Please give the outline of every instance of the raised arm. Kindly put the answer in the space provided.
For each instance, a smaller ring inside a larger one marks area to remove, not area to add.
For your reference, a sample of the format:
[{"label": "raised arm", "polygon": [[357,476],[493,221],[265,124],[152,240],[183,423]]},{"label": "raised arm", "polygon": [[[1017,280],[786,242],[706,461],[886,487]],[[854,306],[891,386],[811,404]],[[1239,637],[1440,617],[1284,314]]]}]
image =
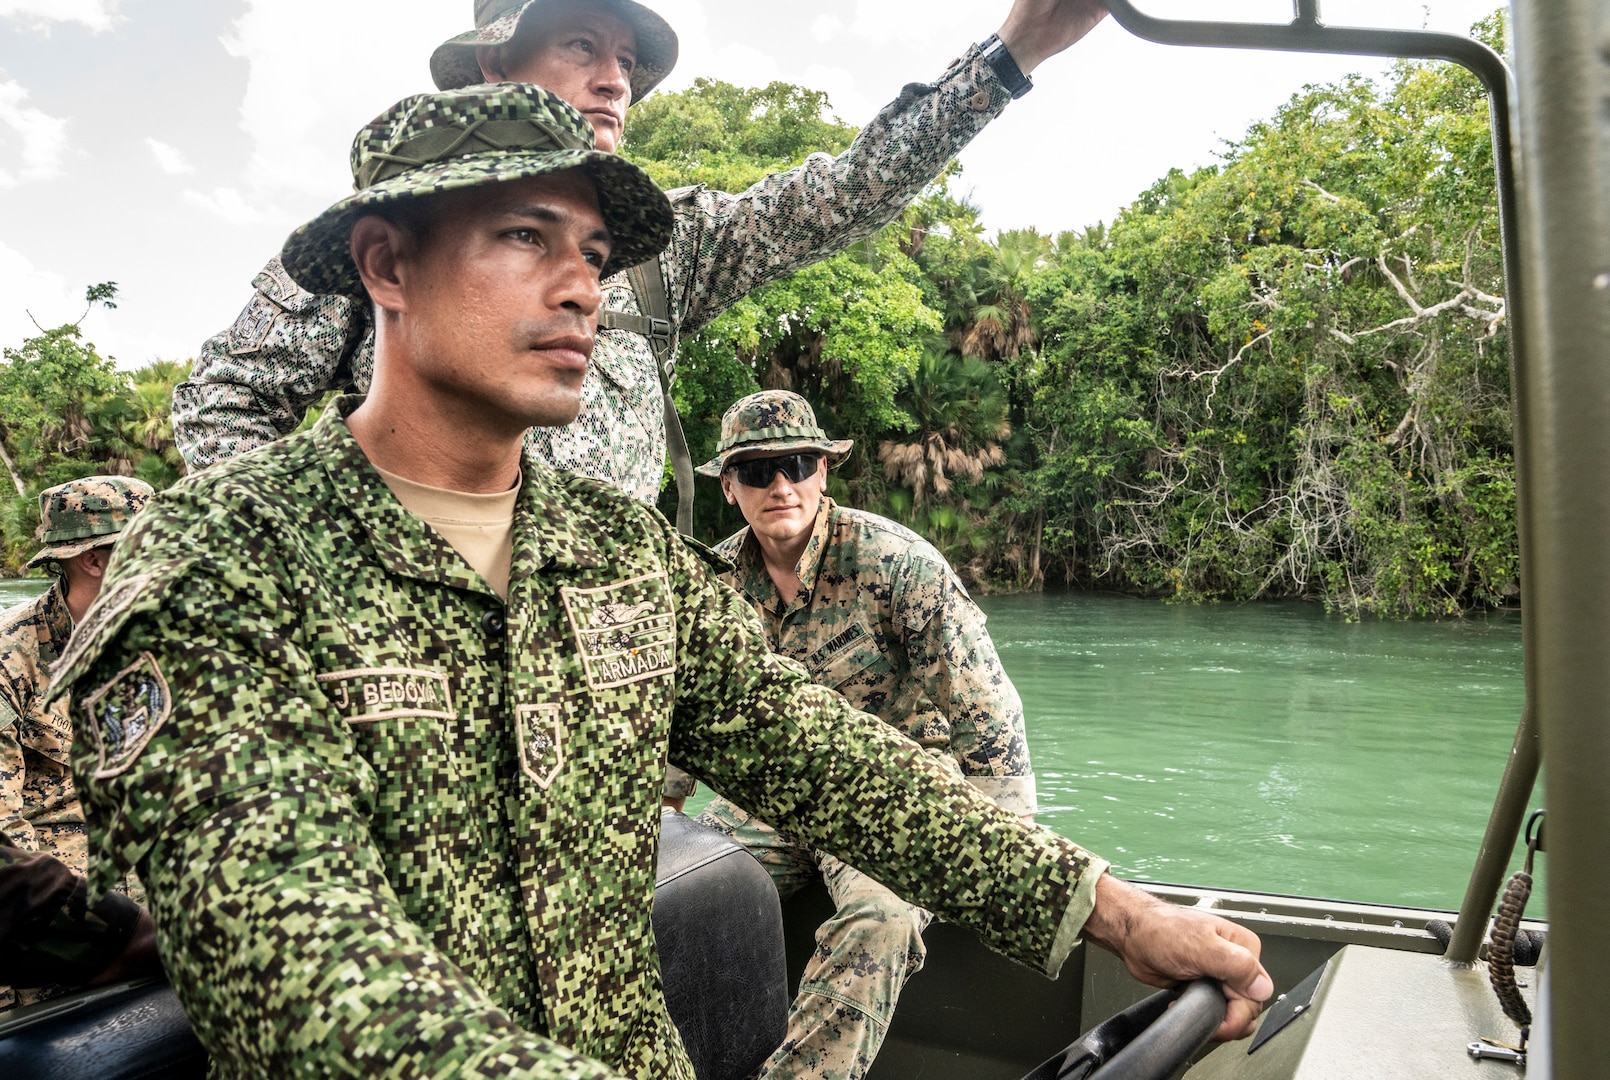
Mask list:
[{"label": "raised arm", "polygon": [[[697,330],[754,288],[845,249],[894,219],[1007,104],[1011,96],[975,43],[934,84],[911,83],[865,127],[842,155],[815,154],[799,167],[769,176],[737,196],[697,187],[671,193],[678,221],[668,260],[673,313],[685,334]],[[1026,73],[1048,56],[1068,48],[1089,32],[1106,13],[1095,0],[1017,0],[999,34]],[[922,17],[914,5],[911,18]]]},{"label": "raised arm", "polygon": [[176,446],[192,472],[285,436],[300,424],[307,409],[330,390],[366,390],[373,372],[372,324],[367,309],[342,296],[314,296],[291,281],[276,256],[253,281],[253,295],[233,325],[204,343],[187,380],[175,388],[172,413]]}]

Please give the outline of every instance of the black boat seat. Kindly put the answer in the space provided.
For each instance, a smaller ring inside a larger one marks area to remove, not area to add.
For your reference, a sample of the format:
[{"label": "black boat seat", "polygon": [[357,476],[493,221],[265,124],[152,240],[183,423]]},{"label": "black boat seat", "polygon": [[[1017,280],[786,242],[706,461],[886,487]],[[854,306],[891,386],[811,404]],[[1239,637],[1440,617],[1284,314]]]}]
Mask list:
[{"label": "black boat seat", "polygon": [[[767,872],[733,840],[680,814],[664,815],[653,918],[668,1008],[684,1039],[699,1080],[742,1080],[760,1064],[783,1039],[789,998],[780,906]],[[203,1080],[207,1069],[205,1053],[189,1027],[172,987],[159,980],[87,991],[21,1010],[0,1022],[0,1076],[8,1080]]]},{"label": "black boat seat", "polygon": [[780,903],[768,873],[734,840],[679,813],[667,813],[663,818],[653,922],[668,1009],[683,1038],[699,1080],[740,1080],[754,1071],[783,1040],[790,996]]}]

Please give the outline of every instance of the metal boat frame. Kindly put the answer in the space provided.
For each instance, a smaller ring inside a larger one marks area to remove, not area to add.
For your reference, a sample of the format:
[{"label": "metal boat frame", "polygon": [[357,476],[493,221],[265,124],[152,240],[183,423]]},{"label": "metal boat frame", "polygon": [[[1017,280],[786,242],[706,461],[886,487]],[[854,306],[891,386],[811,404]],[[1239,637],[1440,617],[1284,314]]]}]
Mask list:
[{"label": "metal boat frame", "polygon": [[[1522,589],[1525,706],[1503,779],[1446,953],[1433,963],[1416,962],[1350,1017],[1361,1045],[1373,1037],[1370,1014],[1413,1013],[1413,999],[1425,994],[1459,995],[1466,1006],[1485,990],[1481,961],[1488,923],[1543,761],[1548,769],[1549,1000],[1543,1076],[1587,1080],[1610,1075],[1603,1023],[1610,1010],[1610,929],[1603,897],[1610,894],[1610,404],[1610,40],[1610,0],[1512,0],[1513,70],[1482,42],[1451,34],[1326,26],[1317,0],[1294,0],[1291,24],[1222,23],[1155,18],[1126,0],[1105,0],[1115,21],[1145,40],[1171,45],[1349,54],[1449,61],[1473,71],[1490,97],[1510,341]],[[1144,994],[1104,952],[1084,950],[1053,990],[1025,979],[946,926],[933,928],[928,970],[908,987],[872,1077],[1012,1077],[1045,1054],[1052,1025],[1086,1028]],[[1167,886],[1152,889],[1167,900],[1209,908],[1259,932],[1278,991],[1286,990],[1339,949],[1358,945],[1381,955],[1442,954],[1442,946],[1422,928],[1432,911]],[[1337,1061],[1318,1066],[1247,1065],[1222,1051],[1190,1076],[1362,1075],[1359,1062]],[[1435,1076],[1515,1067],[1461,1058],[1457,1050]],[[819,910],[789,917],[796,970],[805,926]]]}]

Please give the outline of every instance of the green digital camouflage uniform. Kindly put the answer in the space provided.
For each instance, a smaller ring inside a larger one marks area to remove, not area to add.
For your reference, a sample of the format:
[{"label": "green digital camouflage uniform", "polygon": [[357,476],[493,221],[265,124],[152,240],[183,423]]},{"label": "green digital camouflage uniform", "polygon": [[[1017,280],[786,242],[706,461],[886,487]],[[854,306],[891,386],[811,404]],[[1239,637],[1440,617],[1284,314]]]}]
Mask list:
[{"label": "green digital camouflage uniform", "polygon": [[[18,851],[47,853],[79,876],[86,872],[87,856],[84,819],[69,770],[71,725],[65,700],[46,707],[45,698],[50,666],[60,657],[74,629],[64,579],[59,577],[43,595],[0,614],[0,831]],[[31,568],[70,558],[92,548],[110,543],[148,500],[153,490],[141,481],[117,477],[90,477],[58,485],[40,494],[41,548],[27,564]],[[0,984],[0,1010],[56,995],[61,987],[37,991],[17,991]],[[18,876],[9,864],[0,864],[0,875]]]},{"label": "green digital camouflage uniform", "polygon": [[[958,770],[974,787],[1015,815],[1033,815],[1036,797],[1020,698],[998,659],[981,613],[941,554],[914,532],[877,514],[841,507],[824,495],[798,568],[800,592],[785,606],[750,528],[741,530],[716,548],[736,566],[721,577],[744,595],[759,616],[771,649],[803,665],[813,680],[838,692],[854,707],[873,714]],[[923,965],[927,912],[907,904],[876,880],[773,829],[725,798],[717,798],[699,820],[734,836],[765,865],[785,898],[822,874],[835,903],[836,914],[821,927],[789,1017],[788,1033],[761,1076],[848,1080],[864,1076],[883,1041],[903,985]],[[720,453],[700,471],[719,477],[729,455],[820,450],[834,465],[850,450],[850,442],[828,440],[804,398],[785,391],[763,391],[736,402],[724,417]]]},{"label": "green digital camouflage uniform", "polygon": [[72,689],[77,730],[73,764],[89,813],[97,882],[137,865],[150,893],[164,963],[219,1076],[518,1077],[693,1077],[662,998],[650,914],[659,819],[659,771],[669,754],[689,763],[716,788],[813,846],[835,852],[1026,964],[1055,973],[1090,914],[1103,862],[1046,830],[1026,828],[892,728],[849,707],[768,647],[753,612],[657,513],[603,483],[528,464],[517,500],[508,601],[501,600],[446,542],[396,502],[341,421],[357,400],[338,399],[311,430],[192,476],[159,497],[120,548],[102,599],[75,636],[52,692]]}]

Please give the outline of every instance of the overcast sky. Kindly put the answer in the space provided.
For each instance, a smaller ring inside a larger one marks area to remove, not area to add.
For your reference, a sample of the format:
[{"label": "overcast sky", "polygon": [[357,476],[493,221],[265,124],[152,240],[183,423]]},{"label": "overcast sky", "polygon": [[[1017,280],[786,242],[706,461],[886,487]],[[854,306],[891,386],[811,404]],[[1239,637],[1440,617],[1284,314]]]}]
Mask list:
[{"label": "overcast sky", "polygon": [[[290,231],[350,190],[347,147],[356,128],[401,96],[431,89],[425,61],[437,43],[471,26],[472,0],[0,0],[0,344],[15,345],[33,331],[27,311],[47,327],[79,317],[85,285],[109,279],[120,283],[119,309],[92,314],[84,326],[90,338],[124,367],[191,356],[206,337],[231,323],[249,295],[250,280]],[[1109,20],[1085,41],[1035,72],[1035,87],[963,153],[962,189],[971,191],[991,229],[1032,226],[1051,232],[1108,220],[1167,169],[1212,163],[1218,150],[1306,84],[1384,70],[1384,64],[1357,59],[1173,49],[1138,42]],[[682,89],[699,75],[752,86],[779,79],[826,90],[840,119],[862,125],[908,81],[930,81],[969,44],[997,29],[1010,0],[650,0],[681,35],[681,61],[664,87]],[[1331,24],[1387,25],[1464,32],[1498,0],[1325,0],[1321,8]],[[1290,21],[1291,0],[1141,0],[1140,8],[1156,15]]]}]

